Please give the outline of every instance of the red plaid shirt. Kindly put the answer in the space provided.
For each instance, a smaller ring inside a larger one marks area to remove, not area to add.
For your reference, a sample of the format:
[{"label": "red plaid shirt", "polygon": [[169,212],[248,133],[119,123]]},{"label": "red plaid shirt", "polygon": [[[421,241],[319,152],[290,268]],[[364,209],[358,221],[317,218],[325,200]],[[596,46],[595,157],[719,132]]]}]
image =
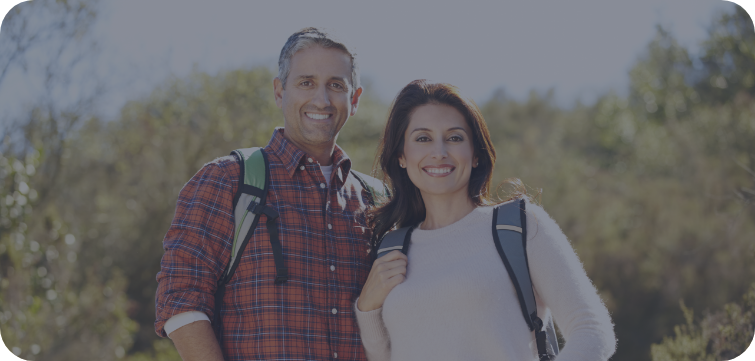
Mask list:
[{"label": "red plaid shirt", "polygon": [[[333,171],[328,188],[318,163],[283,137],[283,130],[277,129],[264,150],[269,159],[270,184],[266,203],[279,211],[278,225],[285,265],[288,269],[288,282],[279,285],[273,284],[276,273],[268,233],[262,219],[242,255],[238,268],[226,287],[222,308],[222,348],[225,360],[323,360],[327,359],[366,360],[351,305],[359,294],[370,270],[369,245],[370,230],[366,228],[363,212],[370,202],[370,195],[350,172],[351,160],[337,145],[332,157]],[[207,163],[181,190],[172,224],[163,242],[165,251],[157,278],[155,330],[160,336],[166,336],[163,326],[173,315],[189,311],[201,311],[213,319],[215,293],[218,281],[230,257],[234,228],[233,199],[238,186],[240,167],[232,155]]]}]

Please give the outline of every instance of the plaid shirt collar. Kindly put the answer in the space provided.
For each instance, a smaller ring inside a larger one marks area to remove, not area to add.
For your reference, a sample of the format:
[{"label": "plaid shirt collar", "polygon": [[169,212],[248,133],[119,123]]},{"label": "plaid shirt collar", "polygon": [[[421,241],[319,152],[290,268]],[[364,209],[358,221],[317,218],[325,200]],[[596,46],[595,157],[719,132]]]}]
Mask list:
[{"label": "plaid shirt collar", "polygon": [[[277,156],[281,161],[290,176],[293,177],[299,166],[308,156],[308,155],[286,139],[283,135],[284,127],[276,127],[272,136],[265,150]],[[333,167],[333,173],[338,174],[341,181],[346,180],[343,176],[349,173],[351,166],[351,161],[347,154],[336,144],[331,158]],[[335,172],[338,168],[342,172]]]}]

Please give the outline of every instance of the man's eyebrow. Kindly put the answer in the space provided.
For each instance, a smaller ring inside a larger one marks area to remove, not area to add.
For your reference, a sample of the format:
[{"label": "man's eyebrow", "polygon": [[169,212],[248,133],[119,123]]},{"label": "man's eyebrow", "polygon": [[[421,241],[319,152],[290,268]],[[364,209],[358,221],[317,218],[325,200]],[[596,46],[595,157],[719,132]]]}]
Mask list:
[{"label": "man's eyebrow", "polygon": [[[343,77],[333,76],[328,79],[330,80],[335,80],[344,82],[348,83],[348,79],[347,77]],[[316,77],[313,75],[300,75],[295,78],[299,79],[313,79]]]},{"label": "man's eyebrow", "polygon": [[[418,131],[432,131],[428,128],[416,128],[409,134],[411,134]],[[465,129],[462,127],[454,127],[450,128],[446,131],[456,130],[460,130],[465,132],[466,133],[467,133]]]}]

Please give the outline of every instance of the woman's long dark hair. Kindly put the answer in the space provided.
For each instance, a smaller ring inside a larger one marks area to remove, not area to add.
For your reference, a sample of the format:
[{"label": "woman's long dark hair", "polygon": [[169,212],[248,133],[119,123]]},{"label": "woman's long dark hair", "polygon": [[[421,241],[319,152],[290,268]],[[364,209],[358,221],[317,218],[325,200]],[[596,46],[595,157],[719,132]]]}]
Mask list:
[{"label": "woman's long dark hair", "polygon": [[459,111],[464,117],[472,133],[474,156],[478,158],[478,166],[472,169],[468,190],[469,197],[476,206],[493,203],[490,192],[496,154],[484,119],[477,105],[470,99],[461,96],[459,90],[453,85],[442,83],[430,83],[423,79],[413,81],[402,89],[393,102],[384,133],[379,145],[375,163],[379,165],[383,175],[383,179],[391,193],[391,197],[368,213],[368,224],[373,231],[372,238],[373,254],[383,236],[395,226],[399,228],[416,224],[425,219],[426,212],[420,191],[411,181],[405,169],[400,167],[398,159],[402,155],[404,146],[404,136],[413,112],[417,107],[427,104],[449,105]]}]

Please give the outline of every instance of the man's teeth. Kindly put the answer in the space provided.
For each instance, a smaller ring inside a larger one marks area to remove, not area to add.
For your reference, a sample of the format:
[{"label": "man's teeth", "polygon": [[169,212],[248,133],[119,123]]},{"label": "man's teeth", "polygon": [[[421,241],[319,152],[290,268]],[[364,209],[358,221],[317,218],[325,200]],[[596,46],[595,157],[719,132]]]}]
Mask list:
[{"label": "man's teeth", "polygon": [[451,168],[426,168],[425,170],[429,173],[434,174],[438,174],[449,173],[451,170]]},{"label": "man's teeth", "polygon": [[313,119],[320,120],[326,119],[330,117],[330,114],[320,114],[306,113],[307,116]]}]

